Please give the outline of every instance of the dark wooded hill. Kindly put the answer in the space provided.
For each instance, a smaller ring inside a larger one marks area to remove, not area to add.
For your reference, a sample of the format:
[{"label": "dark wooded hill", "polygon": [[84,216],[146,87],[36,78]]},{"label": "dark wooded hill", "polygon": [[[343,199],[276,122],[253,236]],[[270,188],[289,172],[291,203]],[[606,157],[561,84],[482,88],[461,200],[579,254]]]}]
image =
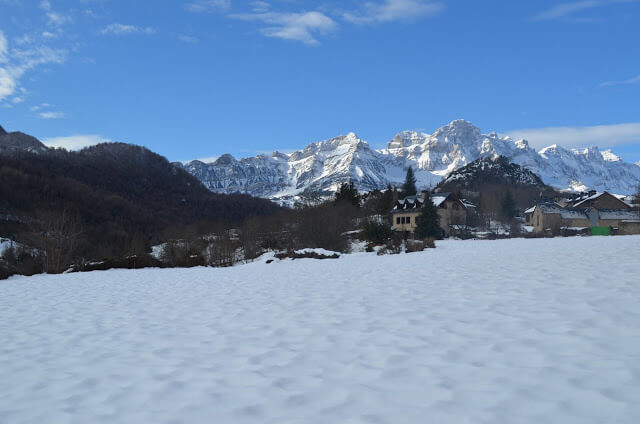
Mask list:
[{"label": "dark wooded hill", "polygon": [[165,158],[142,147],[120,143],[109,143],[90,147],[78,152],[49,149],[41,150],[31,141],[28,149],[0,149],[0,235],[33,245],[35,240],[53,221],[60,225],[73,226],[81,236],[77,248],[82,257],[93,259],[108,256],[117,256],[131,252],[132,246],[137,246],[136,250],[148,250],[150,245],[172,234],[179,234],[181,228],[198,224],[231,226],[242,223],[247,217],[270,215],[279,210],[279,206],[269,201],[244,195],[224,195],[210,192],[194,177],[169,163]]},{"label": "dark wooded hill", "polygon": [[454,171],[436,186],[436,190],[442,192],[453,192],[458,193],[463,197],[476,202],[482,212],[490,213],[499,211],[501,202],[507,191],[512,196],[518,209],[522,210],[532,205],[541,197],[552,197],[557,194],[554,189],[544,184],[539,176],[527,169],[511,162],[505,156],[494,158],[482,158],[472,162]]}]

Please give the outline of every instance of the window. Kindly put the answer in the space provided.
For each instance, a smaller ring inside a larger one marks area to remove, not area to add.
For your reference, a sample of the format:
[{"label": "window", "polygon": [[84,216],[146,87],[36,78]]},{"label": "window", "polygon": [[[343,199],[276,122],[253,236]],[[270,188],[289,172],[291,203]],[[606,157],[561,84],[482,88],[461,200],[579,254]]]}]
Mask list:
[{"label": "window", "polygon": [[401,218],[400,217],[396,217],[396,223],[398,226],[401,222]]},{"label": "window", "polygon": [[540,219],[539,214],[536,218],[536,226],[539,226],[540,224]]},{"label": "window", "polygon": [[410,224],[411,222],[411,217],[407,217],[407,224]]}]

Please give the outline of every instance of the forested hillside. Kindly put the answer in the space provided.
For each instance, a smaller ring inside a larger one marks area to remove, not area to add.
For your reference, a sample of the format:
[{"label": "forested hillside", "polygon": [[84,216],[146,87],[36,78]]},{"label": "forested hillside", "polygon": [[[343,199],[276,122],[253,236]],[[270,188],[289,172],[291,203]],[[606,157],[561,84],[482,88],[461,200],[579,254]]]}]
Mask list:
[{"label": "forested hillside", "polygon": [[119,143],[109,143],[88,148],[78,152],[55,150],[37,153],[29,151],[13,151],[0,153],[0,235],[39,249],[46,249],[54,242],[66,257],[60,265],[80,257],[86,260],[135,254],[148,251],[151,244],[181,233],[188,227],[198,225],[204,227],[237,225],[250,216],[263,216],[272,214],[280,208],[269,201],[244,195],[224,195],[210,192],[194,177],[170,164],[165,158],[141,147]]}]

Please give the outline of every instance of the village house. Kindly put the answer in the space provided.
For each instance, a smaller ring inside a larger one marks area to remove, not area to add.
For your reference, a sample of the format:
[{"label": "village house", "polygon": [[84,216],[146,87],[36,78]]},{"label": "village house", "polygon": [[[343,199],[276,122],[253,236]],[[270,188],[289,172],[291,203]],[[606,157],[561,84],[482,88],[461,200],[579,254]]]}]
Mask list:
[{"label": "village house", "polygon": [[605,192],[600,193],[593,191],[586,193],[581,193],[569,199],[562,199],[558,202],[562,207],[569,208],[585,208],[608,209],[630,209],[631,205],[617,197],[605,191]]},{"label": "village house", "polygon": [[632,209],[629,204],[608,193],[591,193],[587,196],[582,196],[563,202],[542,202],[525,211],[525,225],[532,227],[534,233],[558,233],[563,230],[576,232],[589,231],[594,234],[640,234],[640,214]]},{"label": "village house", "polygon": [[[449,236],[453,227],[466,225],[468,206],[453,193],[434,193],[431,197],[432,201],[437,208],[440,219],[440,226],[444,230],[445,236]],[[396,201],[395,205],[392,211],[392,229],[396,231],[413,233],[417,225],[417,218],[420,215],[426,193],[421,195],[408,197]]]}]

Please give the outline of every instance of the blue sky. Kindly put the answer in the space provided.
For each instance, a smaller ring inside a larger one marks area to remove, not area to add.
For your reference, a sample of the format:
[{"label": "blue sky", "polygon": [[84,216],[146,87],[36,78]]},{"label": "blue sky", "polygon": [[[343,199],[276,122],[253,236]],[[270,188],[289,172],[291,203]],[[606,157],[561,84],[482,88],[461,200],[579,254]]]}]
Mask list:
[{"label": "blue sky", "polygon": [[81,146],[101,140],[125,141],[146,146],[174,160],[209,157],[228,152],[240,157],[266,151],[299,149],[311,142],[353,131],[377,148],[403,129],[432,131],[456,118],[469,119],[483,130],[527,137],[536,148],[555,143],[571,147],[594,145],[613,149],[628,161],[640,161],[640,0],[521,1],[425,0],[317,1],[295,0],[249,1],[227,0],[140,1],[92,0],[0,0],[0,124],[8,130],[20,130],[68,146]]}]

